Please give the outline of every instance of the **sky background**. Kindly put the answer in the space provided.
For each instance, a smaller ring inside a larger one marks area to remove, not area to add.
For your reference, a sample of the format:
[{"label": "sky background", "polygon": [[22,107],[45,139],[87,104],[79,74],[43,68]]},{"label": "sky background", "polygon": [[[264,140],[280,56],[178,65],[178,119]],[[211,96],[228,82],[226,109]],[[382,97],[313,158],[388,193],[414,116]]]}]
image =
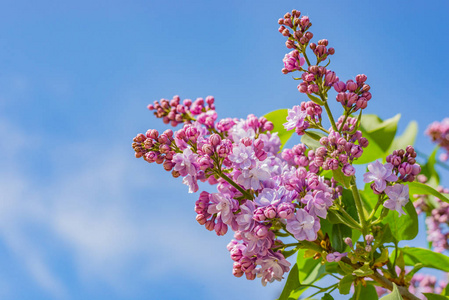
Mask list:
[{"label": "sky background", "polygon": [[[198,195],[187,193],[187,187],[157,165],[149,165],[141,159],[135,159],[131,145],[133,136],[150,128],[164,130],[164,125],[145,108],[152,101],[179,95],[184,99],[215,95],[219,117],[244,117],[251,113],[261,116],[274,109],[291,107],[307,99],[296,90],[297,82],[281,72],[286,40],[277,31],[277,20],[286,12],[296,8],[311,18],[315,39],[327,38],[336,51],[330,66],[342,80],[350,79],[361,73],[367,74],[373,96],[366,111],[387,118],[401,112],[400,131],[413,119],[419,122],[418,149],[429,154],[434,147],[423,133],[429,123],[449,116],[447,89],[449,10],[449,1],[114,1],[31,1],[11,0],[0,3],[0,299],[275,299],[284,283],[274,283],[264,288],[258,280],[252,282],[232,276],[232,262],[225,247],[232,236],[218,237],[197,224],[193,207]],[[331,107],[340,112],[340,104],[331,100]],[[449,186],[449,175],[445,172],[443,181]],[[417,245],[425,245],[423,236]]]}]

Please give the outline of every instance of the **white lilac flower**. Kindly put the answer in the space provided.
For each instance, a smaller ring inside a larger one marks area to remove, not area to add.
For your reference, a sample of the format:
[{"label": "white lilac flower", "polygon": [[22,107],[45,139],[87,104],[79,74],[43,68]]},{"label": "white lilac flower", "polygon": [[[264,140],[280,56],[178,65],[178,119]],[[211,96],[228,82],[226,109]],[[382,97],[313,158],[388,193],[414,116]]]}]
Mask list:
[{"label": "white lilac flower", "polygon": [[380,192],[384,191],[386,187],[386,182],[388,181],[390,182],[398,180],[398,177],[394,174],[392,172],[394,166],[387,162],[384,166],[380,161],[376,161],[368,165],[369,172],[365,173],[363,181],[366,183],[373,182],[374,180],[374,186],[377,191]]},{"label": "white lilac flower", "polygon": [[390,186],[386,187],[385,192],[389,198],[383,205],[387,208],[391,210],[395,210],[398,211],[399,215],[400,216],[405,213],[402,208],[404,206],[408,203],[409,199],[409,189],[408,185],[398,184],[393,185],[395,186]]}]

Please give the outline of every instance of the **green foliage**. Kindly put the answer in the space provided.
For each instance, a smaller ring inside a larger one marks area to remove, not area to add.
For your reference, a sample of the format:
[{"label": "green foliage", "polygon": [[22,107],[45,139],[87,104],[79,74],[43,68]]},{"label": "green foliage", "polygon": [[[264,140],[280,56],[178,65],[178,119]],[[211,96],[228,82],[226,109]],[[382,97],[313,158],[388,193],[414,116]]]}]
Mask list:
[{"label": "green foliage", "polygon": [[440,180],[439,175],[435,168],[435,165],[437,161],[436,155],[439,149],[439,146],[437,146],[429,157],[425,165],[422,166],[421,174],[425,175],[426,176],[428,180],[426,184],[431,186],[433,187],[437,187],[439,183]]},{"label": "green foliage", "polygon": [[381,298],[380,300],[401,300],[403,299],[395,283],[393,283],[393,291],[389,294]]},{"label": "green foliage", "polygon": [[340,166],[337,170],[332,170],[333,177],[337,182],[341,183],[344,187],[348,188],[350,187],[350,183],[351,177],[348,177],[343,174],[342,169]]},{"label": "green foliage", "polygon": [[317,148],[321,147],[321,144],[319,142],[322,137],[327,136],[325,133],[318,131],[308,130],[310,131],[306,131],[304,135],[301,138],[301,142],[307,146],[310,149],[316,150]]},{"label": "green foliage", "polygon": [[359,284],[355,287],[355,291],[353,297],[349,299],[352,300],[377,300],[378,296],[374,286],[370,284],[368,284],[365,286],[361,285],[363,284]]},{"label": "green foliage", "polygon": [[449,297],[442,295],[435,294],[431,293],[422,293],[426,296],[427,300],[449,300]]},{"label": "green foliage", "polygon": [[[440,253],[434,252],[430,250],[422,248],[409,247],[401,248],[404,257],[404,261],[405,265],[410,266],[414,266],[417,264],[421,263],[423,267],[433,268],[447,272],[449,272],[449,257],[445,255]],[[390,257],[391,258],[395,256],[395,252],[394,250]]]},{"label": "green foliage", "polygon": [[279,137],[281,141],[281,151],[284,146],[285,146],[286,142],[290,139],[294,132],[294,130],[286,131],[283,125],[286,121],[286,117],[288,116],[288,109],[279,109],[268,113],[264,116],[268,120],[272,122],[275,128],[271,131],[273,132],[277,132]]},{"label": "green foliage", "polygon": [[400,118],[400,113],[394,117],[384,121],[376,115],[367,114],[362,117],[360,129],[362,130],[363,136],[369,140],[369,146],[365,148],[362,156],[353,163],[358,164],[363,164],[371,162],[377,159],[385,157],[393,142],[397,129],[397,124]]},{"label": "green foliage", "polygon": [[436,197],[445,202],[449,203],[449,199],[444,195],[438,192],[438,191],[431,187],[425,184],[417,182],[409,182],[405,183],[408,184],[409,188],[409,192],[411,195],[416,194],[423,194],[432,195]]},{"label": "green foliage", "polygon": [[344,276],[339,283],[338,287],[340,292],[340,294],[346,295],[349,294],[351,286],[356,278],[356,276],[348,274],[349,275]]},{"label": "green foliage", "polygon": [[394,150],[403,149],[410,145],[414,145],[415,140],[418,132],[418,125],[416,121],[411,121],[406,128],[401,136],[395,138],[392,143],[387,153],[392,153]]},{"label": "green foliage", "polygon": [[393,236],[397,241],[404,240],[411,240],[415,238],[418,233],[419,228],[418,225],[418,218],[413,202],[409,201],[404,208],[406,215],[399,216],[398,211],[390,211],[383,221],[384,224],[388,224],[390,228],[391,232]]},{"label": "green foliage", "polygon": [[325,266],[321,264],[321,259],[316,260],[312,258],[304,258],[305,250],[302,249],[298,251],[297,259],[297,263],[294,265],[289,274],[283,290],[278,300],[298,299],[298,298],[308,287],[308,285],[312,284],[316,281],[322,277],[325,272]]},{"label": "green foliage", "polygon": [[325,293],[321,299],[322,300],[334,300],[334,299],[329,293]]},{"label": "green foliage", "polygon": [[333,248],[337,251],[341,253],[345,252],[346,248],[348,247],[344,242],[344,238],[348,237],[352,237],[352,232],[351,228],[343,224],[335,224],[333,225],[332,226],[332,233],[331,238],[332,242],[331,244]]}]

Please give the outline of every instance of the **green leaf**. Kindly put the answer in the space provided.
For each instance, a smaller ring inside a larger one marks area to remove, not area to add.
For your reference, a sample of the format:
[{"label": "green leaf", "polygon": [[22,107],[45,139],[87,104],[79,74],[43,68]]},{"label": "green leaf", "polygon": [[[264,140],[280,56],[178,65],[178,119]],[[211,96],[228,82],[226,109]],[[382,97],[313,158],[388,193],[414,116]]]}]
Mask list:
[{"label": "green leaf", "polygon": [[325,293],[321,299],[322,300],[334,300],[334,299],[329,293]]},{"label": "green leaf", "polygon": [[389,294],[381,298],[380,300],[401,300],[403,299],[395,283],[393,283],[393,291]]},{"label": "green leaf", "polygon": [[357,276],[351,275],[345,275],[341,280],[339,284],[339,288],[340,294],[347,295],[345,294],[349,294],[352,284],[356,277]]},{"label": "green leaf", "polygon": [[297,264],[296,263],[290,271],[282,292],[278,300],[285,300],[289,299],[291,292],[292,292],[298,288],[302,287],[301,286],[298,275],[299,273]]},{"label": "green leaf", "polygon": [[425,194],[432,195],[436,197],[445,202],[449,203],[449,199],[445,196],[437,191],[433,188],[425,184],[417,182],[408,182],[405,184],[408,184],[409,188],[409,192],[411,195],[416,194]]},{"label": "green leaf", "polygon": [[376,290],[374,286],[370,284],[367,284],[366,287],[361,284],[358,284],[355,289],[355,291],[354,296],[349,300],[377,300],[378,296]]},{"label": "green leaf", "polygon": [[325,133],[319,131],[315,131],[309,130],[310,131],[306,131],[304,135],[301,138],[301,143],[305,144],[309,149],[311,149],[315,150],[320,147],[322,146],[319,142],[322,137],[327,136]]},{"label": "green leaf", "polygon": [[440,180],[439,175],[435,168],[435,165],[437,161],[436,155],[439,149],[439,146],[437,146],[429,157],[425,165],[423,166],[422,167],[421,174],[425,175],[428,179],[427,183],[426,184],[431,186],[433,187],[437,187],[439,183]]},{"label": "green leaf", "polygon": [[384,224],[388,224],[390,228],[392,234],[397,241],[404,240],[411,240],[415,238],[418,233],[418,217],[413,203],[410,200],[404,207],[406,214],[399,216],[399,213],[396,211],[390,211],[383,221]]},{"label": "green leaf", "polygon": [[365,263],[362,267],[354,271],[353,274],[359,277],[365,277],[374,274],[374,271],[370,268],[369,263]]},{"label": "green leaf", "polygon": [[345,251],[348,246],[344,243],[344,239],[347,237],[352,237],[352,232],[351,228],[343,224],[334,224],[332,227],[332,236],[331,234],[332,242],[332,247],[337,251],[341,253],[345,252]]},{"label": "green leaf", "polygon": [[275,128],[271,131],[273,132],[277,132],[279,137],[281,141],[281,150],[285,145],[286,143],[291,137],[295,131],[294,130],[286,131],[283,125],[286,121],[286,119],[288,115],[288,109],[279,109],[268,113],[263,117],[272,122]]},{"label": "green leaf", "polygon": [[442,295],[447,296],[449,296],[449,284],[447,284],[445,288],[442,292]]},{"label": "green leaf", "polygon": [[301,294],[309,287],[304,285],[311,284],[317,280],[321,278],[325,271],[325,266],[320,264],[322,259],[316,260],[312,258],[303,258],[306,250],[302,249],[298,251],[297,262],[294,266],[290,272],[288,276],[287,281],[281,294],[278,300],[298,299]]},{"label": "green leaf", "polygon": [[431,293],[422,293],[426,296],[427,300],[449,300],[449,297],[442,295],[435,294]]},{"label": "green leaf", "polygon": [[406,128],[401,136],[395,138],[387,152],[391,153],[395,150],[402,149],[406,150],[405,149],[407,146],[412,145],[413,146],[415,141],[418,130],[418,125],[416,121],[411,121]]},{"label": "green leaf", "polygon": [[[415,266],[416,264],[421,263],[425,267],[432,268],[444,271],[449,273],[449,257],[445,255],[440,253],[434,252],[430,250],[422,248],[409,247],[400,248],[403,252],[405,265],[411,266]],[[394,257],[395,253],[394,250],[390,257]]]},{"label": "green leaf", "polygon": [[382,121],[378,116],[374,115],[367,114],[362,117],[361,124],[360,128],[363,134],[369,141],[368,147],[364,149],[364,153],[361,157],[354,161],[355,164],[363,164],[371,162],[379,158],[383,158],[385,154],[389,149],[392,143],[396,133],[397,128],[397,124],[400,118],[400,114],[399,114],[392,118]]},{"label": "green leaf", "polygon": [[350,186],[351,177],[348,177],[343,174],[341,166],[336,170],[332,170],[333,178],[338,182],[344,186],[344,187],[349,188]]}]

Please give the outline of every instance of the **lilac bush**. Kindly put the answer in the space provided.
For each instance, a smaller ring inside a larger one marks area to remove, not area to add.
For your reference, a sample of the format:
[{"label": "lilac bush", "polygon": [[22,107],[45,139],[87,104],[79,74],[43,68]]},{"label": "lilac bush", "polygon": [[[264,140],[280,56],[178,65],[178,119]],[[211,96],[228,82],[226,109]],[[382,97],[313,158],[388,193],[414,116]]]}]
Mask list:
[{"label": "lilac bush", "polygon": [[[361,74],[345,81],[340,79],[335,71],[329,68],[329,57],[336,53],[325,38],[314,44],[310,18],[295,10],[278,20],[279,31],[285,38],[288,51],[283,60],[283,74],[297,74],[297,89],[306,100],[288,109],[281,109],[263,116],[248,115],[246,119],[228,118],[218,119],[214,97],[181,100],[179,96],[154,102],[147,107],[166,124],[182,127],[174,131],[169,128],[162,133],[154,129],[138,134],[133,141],[135,156],[148,162],[160,164],[176,178],[180,177],[190,193],[198,192],[203,182],[216,187],[214,192],[201,191],[195,205],[196,219],[199,224],[221,236],[231,231],[234,238],[227,246],[233,263],[232,271],[235,276],[252,280],[260,278],[262,285],[288,277],[279,299],[296,299],[308,288],[318,289],[314,295],[323,294],[323,299],[331,299],[334,291],[345,295],[354,290],[354,299],[378,299],[377,291],[391,291],[385,299],[418,299],[423,291],[428,299],[440,299],[449,293],[446,289],[436,288],[421,288],[418,270],[425,267],[449,272],[449,258],[439,252],[448,249],[447,242],[448,234],[442,224],[448,225],[448,201],[442,190],[423,179],[436,172],[432,163],[417,164],[418,156],[413,146],[414,134],[407,131],[400,139],[395,139],[398,117],[383,121],[377,116],[364,113],[372,96],[366,75]],[[418,212],[425,214],[433,250],[399,246],[400,240],[414,240],[418,232]],[[442,127],[434,124],[427,132],[444,147]],[[361,182],[356,179],[356,164],[367,165],[367,171],[363,174],[364,189],[359,188]],[[328,104],[330,100],[342,104],[343,113],[336,119]],[[337,283],[322,287],[313,284],[326,276],[334,277]],[[301,141],[286,149],[285,142],[296,134]],[[296,264],[292,266],[287,257],[297,254]],[[323,111],[327,116],[330,126],[323,124]],[[317,271],[303,274],[301,269]]]}]

